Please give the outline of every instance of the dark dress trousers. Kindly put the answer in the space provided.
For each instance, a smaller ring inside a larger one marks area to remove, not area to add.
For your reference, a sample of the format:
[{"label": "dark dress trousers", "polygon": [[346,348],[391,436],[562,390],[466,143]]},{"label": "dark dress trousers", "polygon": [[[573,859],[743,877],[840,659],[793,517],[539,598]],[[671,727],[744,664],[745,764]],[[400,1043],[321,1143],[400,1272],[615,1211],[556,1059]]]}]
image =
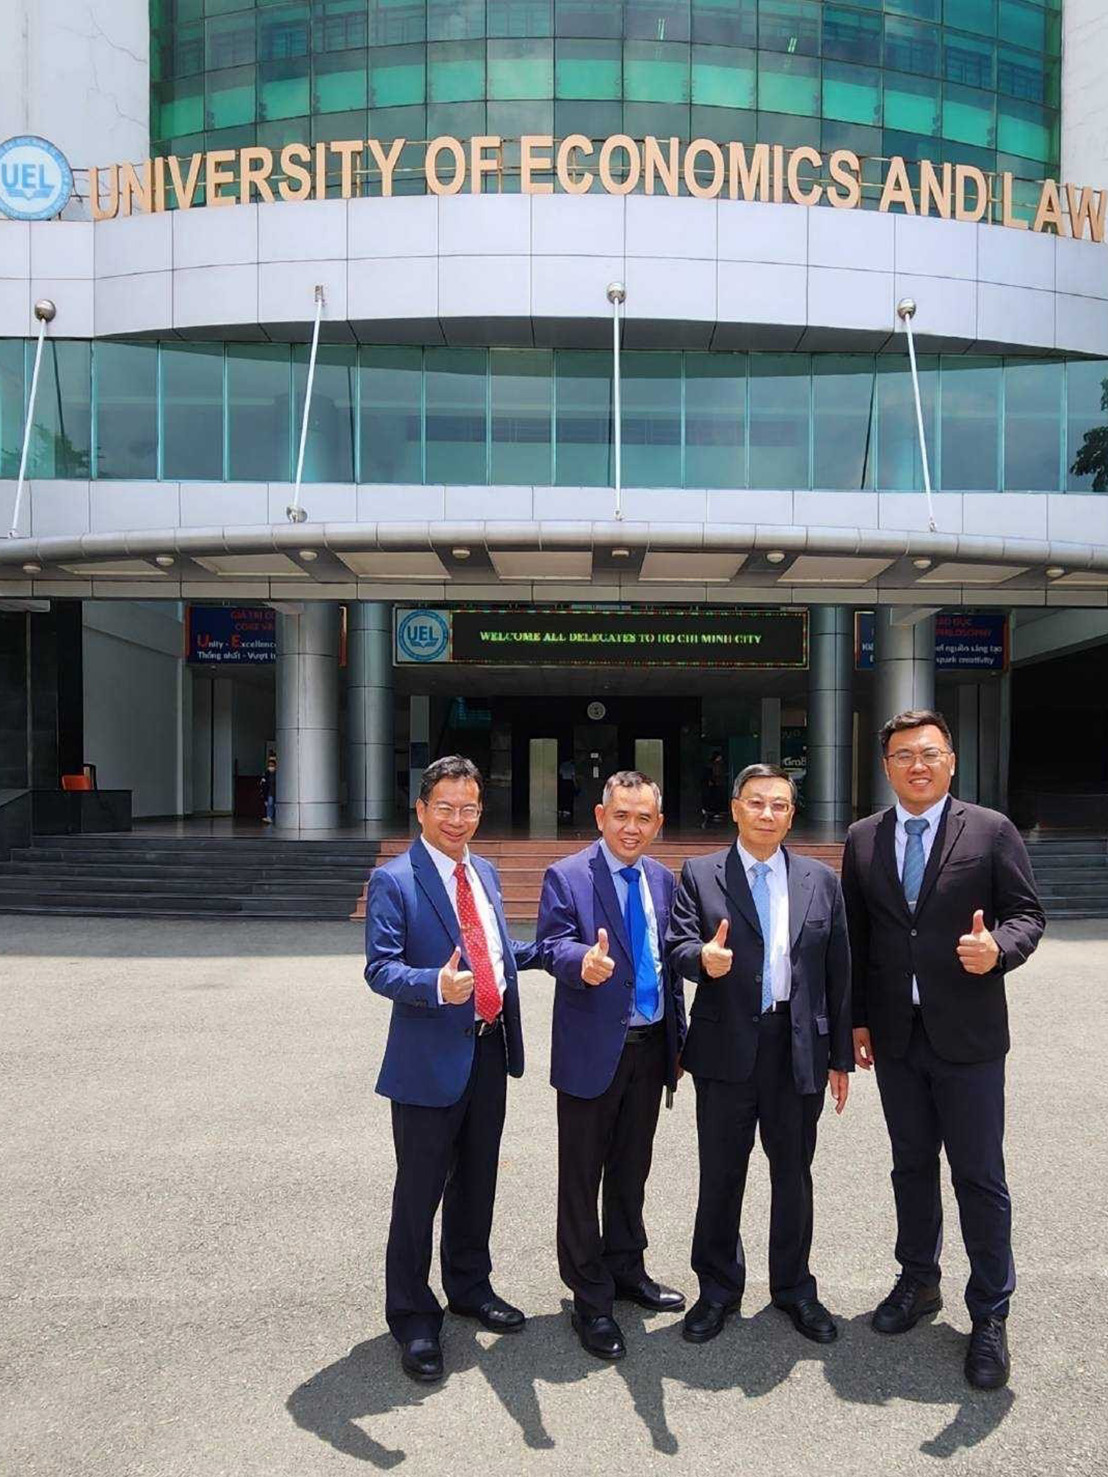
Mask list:
[{"label": "dark dress trousers", "polygon": [[[870,1030],[880,1095],[892,1148],[892,1177],[898,1224],[896,1258],[903,1268],[928,1286],[939,1282],[942,1232],[939,1148],[945,1146],[971,1269],[965,1299],[972,1318],[1006,1316],[1015,1279],[1011,1250],[1011,1207],[1003,1159],[1004,1059],[1010,1045],[1004,977],[1034,952],[1046,924],[1025,846],[1005,815],[951,798],[941,814],[914,911],[906,903],[895,851],[895,806],[855,823],[848,832],[842,874],[852,945],[854,1024]],[[1002,953],[997,969],[983,977],[965,972],[956,953],[959,938],[970,931],[978,908]],[[916,980],[920,1007],[913,1007],[912,978]]]},{"label": "dark dress trousers", "polygon": [[[434,861],[418,838],[409,851],[377,868],[370,875],[366,925],[366,980],[372,990],[392,1000],[392,1018],[376,1091],[392,1100],[392,1125],[397,1168],[386,1260],[386,1318],[398,1342],[438,1335],[444,1313],[429,1284],[434,1218],[441,1201],[443,1210],[440,1248],[443,1286],[449,1302],[470,1310],[491,1297],[489,1246],[508,1076],[521,1077],[524,1064],[517,973],[537,963],[536,946],[509,938],[496,869],[481,857],[469,855],[492,909],[503,952],[504,990],[500,1027],[485,1035],[476,1035],[473,999],[456,1005],[438,1003],[437,974],[462,941],[457,917]],[[470,967],[463,950],[461,968]]]},{"label": "dark dress trousers", "polygon": [[[543,965],[555,978],[551,1080],[558,1093],[559,1160],[557,1244],[561,1276],[574,1295],[575,1307],[585,1316],[610,1316],[617,1285],[636,1284],[644,1275],[643,1254],[648,1243],[643,1220],[643,1205],[663,1087],[676,1085],[676,1064],[685,1034],[683,982],[665,963],[664,943],[674,889],[672,873],[647,856],[642,863],[657,923],[662,975],[659,985],[663,1016],[659,1024],[626,1040],[634,1003],[634,971],[631,946],[612,874],[598,842],[582,851],[551,866],[544,876],[537,935]],[[602,986],[587,986],[581,978],[582,957],[596,943],[599,928],[606,928],[615,971]],[[603,1229],[597,1212],[602,1189]]]},{"label": "dark dress trousers", "polygon": [[[725,851],[686,861],[674,900],[666,948],[674,970],[697,984],[682,1061],[696,1084],[700,1182],[692,1258],[703,1295],[718,1303],[738,1302],[745,1287],[746,1265],[739,1227],[749,1157],[757,1128],[769,1162],[771,1185],[769,1268],[772,1300],[782,1305],[816,1297],[816,1282],[809,1269],[813,1216],[811,1168],[828,1069],[853,1070],[849,947],[842,895],[835,875],[822,862],[787,852],[791,992],[788,1012],[762,1013],[763,938],[749,883],[735,845]],[[727,946],[733,953],[732,970],[714,981],[701,970],[700,951],[725,918],[729,923]]]}]

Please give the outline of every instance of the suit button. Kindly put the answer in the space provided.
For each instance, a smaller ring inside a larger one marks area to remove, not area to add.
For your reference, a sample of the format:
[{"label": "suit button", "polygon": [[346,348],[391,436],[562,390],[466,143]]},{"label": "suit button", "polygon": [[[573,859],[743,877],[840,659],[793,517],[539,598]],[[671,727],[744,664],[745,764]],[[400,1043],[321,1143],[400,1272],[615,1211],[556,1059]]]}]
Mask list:
[{"label": "suit button", "polygon": [[752,1023],[756,1025],[760,1022],[760,1016],[755,1015],[751,1017]]},{"label": "suit button", "polygon": [[629,1023],[629,1017],[622,1017],[621,1020],[621,1024],[626,1025]]},{"label": "suit button", "polygon": [[755,975],[754,979],[755,983],[762,983],[762,974],[759,973]]},{"label": "suit button", "polygon": [[467,1036],[472,1036],[474,1027],[468,1025],[465,1029],[464,1034]]},{"label": "suit button", "polygon": [[631,989],[633,984],[632,980],[628,979],[626,982],[626,988]]},{"label": "suit button", "polygon": [[914,938],[918,936],[918,930],[914,928],[910,929],[910,936]]}]

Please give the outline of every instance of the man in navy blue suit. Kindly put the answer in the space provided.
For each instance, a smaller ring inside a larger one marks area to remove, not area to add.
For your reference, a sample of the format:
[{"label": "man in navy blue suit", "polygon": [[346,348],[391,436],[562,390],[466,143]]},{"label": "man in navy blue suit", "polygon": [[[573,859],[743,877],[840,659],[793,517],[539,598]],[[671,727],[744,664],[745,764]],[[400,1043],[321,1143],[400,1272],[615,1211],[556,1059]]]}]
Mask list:
[{"label": "man in navy blue suit", "polygon": [[400,1344],[402,1369],[418,1381],[441,1379],[443,1366],[439,1337],[444,1313],[428,1282],[434,1217],[442,1201],[441,1261],[443,1286],[451,1312],[475,1319],[494,1333],[523,1329],[524,1315],[495,1295],[491,1285],[490,1237],[508,1076],[521,1077],[524,1065],[517,974],[537,962],[537,948],[509,938],[496,868],[468,850],[481,816],[482,778],[470,760],[451,755],[425,769],[416,810],[422,833],[408,851],[371,872],[367,905],[365,978],[371,989],[393,1001],[391,1023],[376,1091],[392,1100],[392,1121],[397,1170],[386,1259],[386,1315],[390,1330]]},{"label": "man in navy blue suit", "polygon": [[717,1335],[742,1298],[747,1268],[739,1228],[749,1158],[757,1128],[769,1161],[771,1184],[769,1272],[771,1298],[804,1337],[824,1344],[837,1338],[837,1326],[819,1299],[809,1264],[813,1227],[812,1165],[824,1091],[829,1085],[838,1113],[845,1108],[853,1059],[850,958],[845,908],[838,880],[826,865],[783,848],[795,811],[795,785],[785,771],[770,764],[751,764],[736,776],[730,809],[739,835],[725,851],[687,860],[674,900],[667,945],[671,965],[685,978],[698,981],[682,1061],[695,1082],[700,1181],[691,1261],[700,1283],[700,1298],[686,1315],[683,1333],[688,1342],[703,1343]]},{"label": "man in navy blue suit", "polygon": [[[552,865],[544,876],[537,935],[543,965],[556,979],[552,1035],[551,1082],[558,1092],[558,1251],[561,1276],[574,1294],[573,1325],[587,1353],[614,1360],[625,1355],[623,1335],[613,1316],[613,1300],[624,1297],[652,1311],[677,1311],[685,1307],[683,1295],[652,1280],[645,1271],[643,1205],[663,1087],[676,1088],[685,1025],[682,980],[664,961],[664,942],[675,884],[670,870],[644,855],[663,823],[658,785],[638,771],[621,771],[609,777],[595,813],[600,839],[582,851]],[[603,1184],[603,1234],[597,1211]]]}]

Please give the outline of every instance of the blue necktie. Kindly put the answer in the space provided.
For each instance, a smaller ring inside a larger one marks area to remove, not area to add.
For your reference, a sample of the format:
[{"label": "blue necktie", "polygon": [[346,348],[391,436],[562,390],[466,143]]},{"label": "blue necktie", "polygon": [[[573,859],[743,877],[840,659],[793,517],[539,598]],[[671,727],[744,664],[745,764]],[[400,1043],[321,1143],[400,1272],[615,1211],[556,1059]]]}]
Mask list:
[{"label": "blue necktie", "polygon": [[763,940],[763,963],[761,993],[761,1008],[763,1012],[769,1010],[773,1003],[772,964],[772,904],[767,881],[770,868],[766,862],[756,862],[752,868],[754,879],[751,889],[753,899],[757,912]]},{"label": "blue necktie", "polygon": [[925,818],[911,818],[904,823],[907,836],[902,880],[905,898],[910,908],[914,909],[918,899],[925,869],[925,858],[923,840],[923,834],[927,830],[929,823]]},{"label": "blue necktie", "polygon": [[619,874],[627,883],[627,897],[625,907],[625,918],[635,970],[635,1011],[647,1021],[652,1021],[658,1006],[658,983],[647,935],[647,921],[641,891],[641,871],[632,867],[620,868]]}]

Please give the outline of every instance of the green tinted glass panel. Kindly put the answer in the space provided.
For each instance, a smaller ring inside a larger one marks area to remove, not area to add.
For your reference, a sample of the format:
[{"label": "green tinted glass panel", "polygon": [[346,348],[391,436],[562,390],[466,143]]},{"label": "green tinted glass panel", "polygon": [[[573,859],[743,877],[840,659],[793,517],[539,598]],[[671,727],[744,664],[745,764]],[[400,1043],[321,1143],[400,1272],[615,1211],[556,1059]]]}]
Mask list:
[{"label": "green tinted glass panel", "polygon": [[256,14],[251,10],[242,13],[207,21],[205,28],[205,64],[208,71],[243,65],[252,64],[256,58]]},{"label": "green tinted glass panel", "polygon": [[820,110],[820,67],[817,59],[805,56],[762,52],[759,56],[758,103],[760,110],[791,115],[816,116]]},{"label": "green tinted glass panel", "polygon": [[1066,365],[1067,467],[1066,490],[1108,492],[1108,361],[1074,361]]},{"label": "green tinted glass panel", "polygon": [[430,41],[445,41],[464,40],[483,36],[485,27],[485,0],[427,0],[427,36]]},{"label": "green tinted glass panel", "polygon": [[425,6],[409,0],[369,0],[369,46],[387,46],[425,41],[427,33]]},{"label": "green tinted glass panel", "polygon": [[[29,454],[28,473],[29,477],[88,478],[91,474],[91,356],[89,343],[70,341],[48,341],[44,347]],[[29,386],[33,351],[29,345],[26,375]]]},{"label": "green tinted glass panel", "polygon": [[487,0],[486,13],[486,30],[489,37],[536,37],[551,36],[553,28],[553,0]]},{"label": "green tinted glass panel", "polygon": [[423,481],[422,450],[422,349],[397,346],[393,348],[363,348],[361,352],[360,463],[359,480],[368,483],[418,484]]},{"label": "green tinted glass panel", "polygon": [[1012,47],[1002,45],[998,47],[997,88],[1001,94],[1040,104],[1048,104],[1056,108],[1058,102],[1059,68],[1057,63]]},{"label": "green tinted glass panel", "polygon": [[[352,482],[354,478],[354,427],[356,400],[355,379],[356,350],[351,346],[321,345],[318,350],[315,379],[309,416],[303,475],[305,482]],[[310,349],[306,344],[293,347],[293,423],[298,436],[302,421]]]},{"label": "green tinted glass panel", "polygon": [[943,49],[943,75],[946,81],[973,88],[992,90],[995,86],[996,47],[993,41],[977,37],[946,32]]},{"label": "green tinted glass panel", "polygon": [[153,478],[157,476],[157,345],[101,342],[96,345],[93,361],[96,403],[96,475],[101,478]]},{"label": "green tinted glass panel", "polygon": [[622,438],[623,478],[629,486],[681,486],[681,354],[628,352],[623,355],[621,367],[622,389]]},{"label": "green tinted glass panel", "polygon": [[813,359],[813,486],[817,489],[862,489],[873,486],[875,453],[873,432],[876,404],[876,378],[874,361],[867,355],[819,355]]},{"label": "green tinted glass panel", "polygon": [[[924,481],[917,426],[912,379],[907,361],[899,356],[878,355],[877,360],[877,486],[892,491],[915,491],[924,489]],[[937,359],[919,355],[918,363],[925,438],[931,460],[931,474],[935,478],[934,452],[937,427],[938,373]]]},{"label": "green tinted glass panel", "polygon": [[156,95],[159,100],[157,106],[157,123],[160,138],[175,138],[202,130],[204,126],[204,82],[202,77],[194,77],[185,80],[164,82],[157,86]]},{"label": "green tinted glass panel", "polygon": [[685,486],[719,488],[746,486],[745,445],[747,356],[743,354],[713,353],[689,353],[685,357]]},{"label": "green tinted glass panel", "polygon": [[794,54],[818,55],[820,47],[820,15],[823,7],[814,0],[758,0],[758,44],[761,49]]},{"label": "green tinted glass panel", "polygon": [[[560,98],[605,100],[619,98],[622,90],[622,49],[618,42],[600,39],[558,39],[555,49],[555,80],[556,96]],[[578,129],[598,138],[586,128]]]},{"label": "green tinted glass panel", "polygon": [[936,76],[940,69],[940,32],[938,28],[903,17],[887,15],[885,19],[884,44],[884,64],[886,68],[921,76]]},{"label": "green tinted glass panel", "polygon": [[941,21],[942,9],[942,0],[885,0],[884,9],[889,12],[917,18],[924,21]]},{"label": "green tinted glass panel", "polygon": [[267,5],[263,3],[258,6],[258,60],[263,61],[285,61],[306,56],[310,49],[309,7],[306,3]]},{"label": "green tinted glass panel", "polygon": [[557,484],[573,486],[611,485],[610,435],[611,427],[611,355],[597,351],[560,351],[555,358],[556,390],[556,437],[555,476]]},{"label": "green tinted glass panel", "polygon": [[880,67],[882,59],[882,20],[880,15],[835,5],[825,5],[823,9],[822,32],[822,53],[824,57]]},{"label": "green tinted glass panel", "polygon": [[553,471],[553,352],[546,350],[506,351],[490,350],[491,450],[490,482],[497,484],[550,485]]},{"label": "green tinted glass panel", "polygon": [[488,44],[488,95],[490,99],[544,99],[553,97],[554,77],[553,42],[539,40],[490,40]]},{"label": "green tinted glass panel", "polygon": [[753,48],[757,41],[757,0],[691,0],[691,35],[694,42]]},{"label": "green tinted glass panel", "polygon": [[378,49],[370,53],[370,105],[374,108],[390,108],[424,103],[426,94],[426,51],[423,46],[409,45]]},{"label": "green tinted glass panel", "polygon": [[19,339],[0,339],[0,478],[17,478],[21,449],[25,398],[24,385],[24,341]]},{"label": "green tinted glass panel", "polygon": [[1057,152],[1055,143],[1057,116],[1035,104],[1002,97],[998,101],[997,145],[1001,151],[1044,162],[1053,158]]},{"label": "green tinted glass panel", "polygon": [[882,74],[878,69],[853,65],[843,62],[825,62],[823,68],[823,95],[822,114],[824,118],[872,126],[880,125],[882,119]]},{"label": "green tinted glass panel", "polygon": [[287,345],[252,345],[230,344],[227,350],[229,476],[231,480],[290,481],[291,477],[290,351]]},{"label": "green tinted glass panel", "polygon": [[732,47],[694,45],[692,51],[691,95],[693,103],[722,108],[749,109],[756,107],[757,60],[755,51],[745,51]]},{"label": "green tinted glass panel", "polygon": [[1032,51],[1044,52],[1048,49],[1049,14],[1041,5],[1022,3],[1022,0],[1000,0],[998,32],[1009,42]]},{"label": "green tinted glass panel", "polygon": [[687,102],[690,95],[689,50],[687,46],[665,43],[653,43],[628,41],[624,50],[624,96],[627,101],[672,103]]},{"label": "green tinted glass panel", "polygon": [[624,0],[624,19],[625,35],[629,38],[636,38],[675,41],[688,41],[690,34],[690,0]]},{"label": "green tinted glass panel", "polygon": [[256,115],[256,81],[254,67],[240,67],[218,72],[209,72],[206,79],[207,84],[205,126],[209,129],[223,129],[254,122]]},{"label": "green tinted glass panel", "polygon": [[810,393],[810,362],[807,356],[755,354],[750,359],[750,433],[749,474],[751,487],[768,489],[805,488],[809,487]]},{"label": "green tinted glass panel", "polygon": [[263,64],[258,66],[258,116],[260,121],[274,121],[298,118],[308,113],[310,92],[307,57],[290,61]]},{"label": "green tinted glass panel", "polygon": [[[485,46],[480,42],[429,44],[427,48],[428,78],[428,100],[432,103],[446,103],[483,99],[485,95]],[[458,127],[449,131],[460,137],[465,136],[465,128]]]},{"label": "green tinted glass panel", "polygon": [[162,349],[162,476],[170,479],[193,480],[221,480],[224,475],[224,350],[221,344],[165,344]]},{"label": "green tinted glass panel", "polygon": [[313,49],[315,54],[365,48],[369,38],[368,12],[365,0],[315,0],[313,7]]},{"label": "green tinted glass panel", "polygon": [[365,108],[368,101],[368,53],[363,50],[350,50],[315,57],[313,64],[313,107],[316,112],[335,113]]},{"label": "green tinted glass panel", "polygon": [[997,9],[996,0],[944,0],[943,11],[943,19],[946,26],[985,35],[996,35]]},{"label": "green tinted glass panel", "polygon": [[584,37],[604,37],[613,38],[621,36],[623,27],[622,5],[617,3],[598,4],[593,0],[555,0],[555,34],[559,36]]},{"label": "green tinted glass panel", "polygon": [[941,460],[940,485],[947,491],[996,490],[1000,487],[998,466],[1001,377],[1000,361],[988,359],[943,357],[942,366],[941,407]]},{"label": "green tinted glass panel", "polygon": [[1009,490],[1059,491],[1061,474],[1064,366],[1058,362],[1006,362],[1004,374],[1005,415],[1004,438],[1004,487]]},{"label": "green tinted glass panel", "polygon": [[943,136],[947,139],[984,148],[994,147],[996,140],[995,111],[995,96],[990,93],[946,83],[943,89]]},{"label": "green tinted glass panel", "polygon": [[487,352],[481,349],[432,348],[425,353],[426,480],[431,483],[466,484],[487,484]]}]

